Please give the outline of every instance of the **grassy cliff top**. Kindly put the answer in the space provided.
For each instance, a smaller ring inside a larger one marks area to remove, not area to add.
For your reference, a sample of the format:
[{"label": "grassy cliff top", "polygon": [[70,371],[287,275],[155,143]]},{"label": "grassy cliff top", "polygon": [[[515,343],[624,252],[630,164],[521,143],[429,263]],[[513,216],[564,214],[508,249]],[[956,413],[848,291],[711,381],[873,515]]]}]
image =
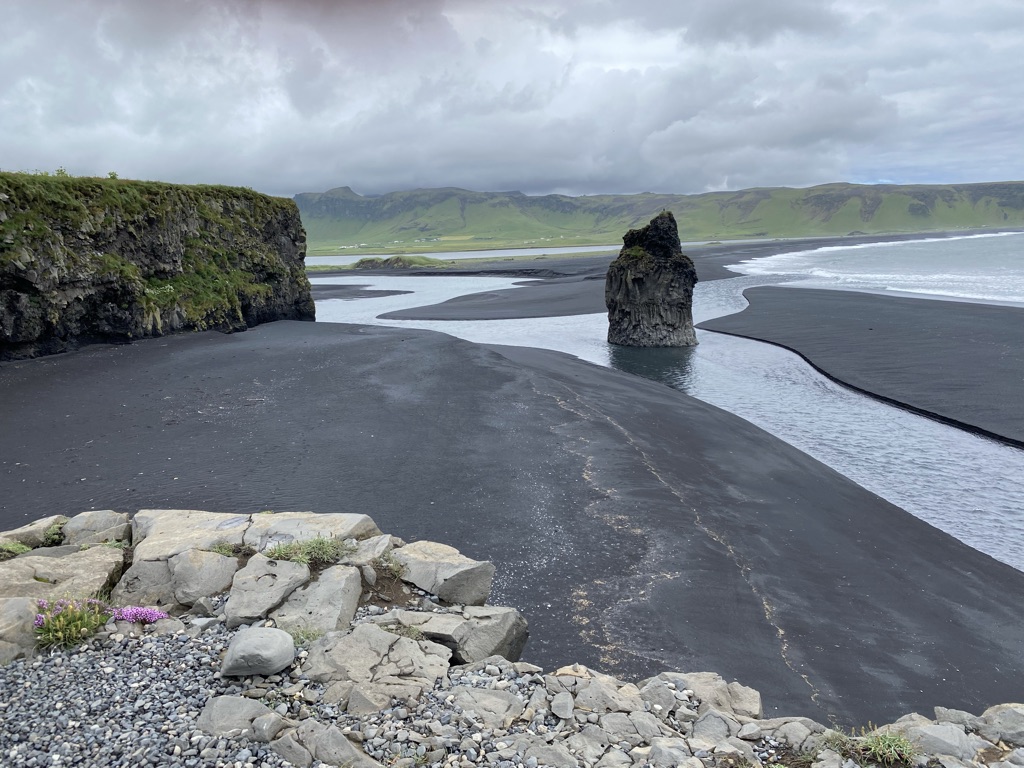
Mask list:
[{"label": "grassy cliff top", "polygon": [[217,185],[186,185],[114,178],[85,177],[0,171],[0,196],[0,209],[30,205],[50,210],[74,211],[87,204],[92,207],[103,205],[116,207],[128,215],[145,214],[154,202],[173,196],[196,201],[215,198],[279,206],[283,209],[295,210],[295,203],[291,199],[268,196],[248,188]]},{"label": "grassy cliff top", "polygon": [[376,196],[360,196],[347,187],[321,192],[296,195],[308,235],[310,253],[420,253],[514,247],[550,247],[618,243],[625,232],[644,224],[662,209],[674,212],[683,241],[908,233],[970,229],[1024,227],[1024,182],[935,185],[865,185],[837,183],[802,189],[779,187],[688,195],[656,194],[568,196],[562,195],[529,196],[518,192],[485,193],[453,188],[407,190]]}]

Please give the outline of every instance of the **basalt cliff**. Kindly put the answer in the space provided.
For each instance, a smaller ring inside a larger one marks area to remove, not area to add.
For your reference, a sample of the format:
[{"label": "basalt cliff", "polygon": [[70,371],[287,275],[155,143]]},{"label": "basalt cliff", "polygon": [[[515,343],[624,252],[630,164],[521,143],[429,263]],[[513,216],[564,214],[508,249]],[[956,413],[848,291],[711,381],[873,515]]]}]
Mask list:
[{"label": "basalt cliff", "polygon": [[278,319],[313,320],[314,307],[304,270],[305,236],[296,205],[290,200],[269,197],[247,189],[212,186],[188,186],[123,180],[0,173],[0,360],[25,358],[65,351],[90,342],[117,342],[192,330],[238,330]]},{"label": "basalt cliff", "polygon": [[605,297],[609,320],[608,343],[642,347],[671,347],[697,345],[692,319],[692,296],[697,277],[693,261],[682,252],[676,221],[671,211],[662,211],[644,228],[629,231],[623,238],[624,246],[609,267],[606,280]]}]

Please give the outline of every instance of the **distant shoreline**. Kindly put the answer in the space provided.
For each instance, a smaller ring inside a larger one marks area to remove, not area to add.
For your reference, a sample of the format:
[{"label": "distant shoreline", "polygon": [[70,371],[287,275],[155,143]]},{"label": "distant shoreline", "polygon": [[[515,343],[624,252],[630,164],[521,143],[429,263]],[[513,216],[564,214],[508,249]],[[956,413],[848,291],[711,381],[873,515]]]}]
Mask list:
[{"label": "distant shoreline", "polygon": [[[506,260],[457,262],[439,267],[399,269],[339,270],[310,272],[311,276],[319,278],[384,275],[395,276],[482,276],[521,278],[532,281],[524,285],[531,290],[510,289],[460,297],[444,303],[404,310],[386,315],[388,319],[431,320],[483,320],[575,315],[605,312],[604,295],[604,276],[615,253],[596,256],[579,255],[547,258],[511,263]],[[743,274],[728,268],[740,261],[827,247],[921,240],[921,233],[901,236],[827,237],[709,244],[685,250],[694,260],[700,282],[737,277]],[[926,233],[928,238],[945,239],[994,232],[958,231],[942,233]],[[313,285],[313,299],[327,299],[337,286]],[[1004,232],[1022,232],[1016,228]]]}]

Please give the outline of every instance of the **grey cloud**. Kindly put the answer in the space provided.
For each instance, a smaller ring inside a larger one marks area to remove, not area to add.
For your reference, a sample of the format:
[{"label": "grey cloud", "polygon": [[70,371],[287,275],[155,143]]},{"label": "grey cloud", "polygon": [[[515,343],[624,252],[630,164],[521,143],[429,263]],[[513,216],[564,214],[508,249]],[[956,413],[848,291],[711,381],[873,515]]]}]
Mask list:
[{"label": "grey cloud", "polygon": [[1024,84],[1018,74],[1024,37],[1024,6],[1002,0],[978,0],[970,8],[950,0],[834,0],[689,0],[521,0],[502,4],[462,0],[336,2],[305,0],[186,0],[161,4],[118,0],[1,2],[8,28],[0,52],[0,167],[11,169],[66,167],[74,173],[122,175],[173,181],[243,184],[282,195],[348,184],[362,193],[431,185],[583,193],[657,191],[689,192],[760,185],[804,185],[838,180],[955,181],[1024,177],[1018,135],[1024,120]]}]

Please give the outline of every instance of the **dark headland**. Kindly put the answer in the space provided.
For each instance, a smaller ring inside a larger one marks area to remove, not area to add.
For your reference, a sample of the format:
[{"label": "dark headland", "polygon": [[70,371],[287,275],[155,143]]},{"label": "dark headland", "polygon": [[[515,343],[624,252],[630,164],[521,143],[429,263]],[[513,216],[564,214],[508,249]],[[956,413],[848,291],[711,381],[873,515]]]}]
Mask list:
[{"label": "dark headland", "polygon": [[767,713],[800,714],[853,726],[939,705],[976,711],[1017,698],[1024,687],[1024,576],[925,524],[745,421],[658,384],[547,351],[483,347],[432,332],[276,321],[233,336],[206,332],[114,346],[98,345],[70,354],[0,365],[0,529],[46,515],[94,509],[184,508],[251,512],[267,508],[363,512],[410,539],[438,539],[498,566],[493,602],[518,607],[532,623],[525,657],[549,667],[574,660],[634,678],[668,668],[715,671],[763,691]]}]

